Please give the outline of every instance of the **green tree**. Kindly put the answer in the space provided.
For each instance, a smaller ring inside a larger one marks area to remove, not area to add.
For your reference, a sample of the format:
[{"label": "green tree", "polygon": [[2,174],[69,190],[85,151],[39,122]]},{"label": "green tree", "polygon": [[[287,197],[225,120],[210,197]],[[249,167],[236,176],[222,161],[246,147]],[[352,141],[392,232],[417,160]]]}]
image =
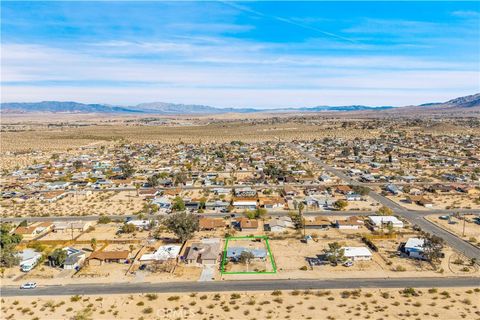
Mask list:
[{"label": "green tree", "polygon": [[239,262],[243,264],[248,264],[255,258],[254,254],[248,251],[242,251],[239,258]]},{"label": "green tree", "polygon": [[440,260],[443,255],[442,251],[444,244],[444,243],[443,239],[435,235],[432,235],[427,233],[423,235],[424,242],[423,249],[423,253],[424,257],[434,265],[440,264]]},{"label": "green tree", "polygon": [[174,213],[164,218],[163,223],[166,228],[177,236],[182,243],[189,239],[193,237],[194,233],[198,230],[199,220],[198,222],[198,217],[192,214],[189,214],[184,211],[180,212]]},{"label": "green tree", "polygon": [[367,196],[369,194],[370,190],[368,187],[362,186],[352,186],[352,189],[354,192],[363,196]]},{"label": "green tree", "polygon": [[178,196],[174,198],[172,208],[173,211],[185,211],[186,208],[185,203],[181,197],[179,196]]},{"label": "green tree", "polygon": [[123,176],[123,177],[127,178],[132,176],[135,172],[135,171],[132,165],[127,161],[119,165],[120,169],[122,170]]},{"label": "green tree", "polygon": [[16,249],[17,244],[19,244],[22,239],[21,235],[12,234],[10,233],[13,227],[11,224],[4,223],[0,225],[0,244],[1,248],[0,253],[0,267],[11,267],[18,264],[20,260],[18,256],[18,252]]},{"label": "green tree", "polygon": [[300,229],[304,228],[304,219],[303,221],[302,216],[299,215],[298,212],[292,211],[290,213],[289,211],[289,216],[291,219],[293,223],[296,230],[300,230]]},{"label": "green tree", "polygon": [[346,261],[346,257],[344,255],[344,249],[342,249],[340,244],[338,242],[328,243],[328,249],[325,249],[324,251],[327,257],[328,261],[329,261],[333,264],[338,264],[339,262],[342,263]]},{"label": "green tree", "polygon": [[97,240],[96,238],[92,238],[90,241],[91,247],[93,251],[95,251],[97,247]]},{"label": "green tree", "polygon": [[150,186],[155,187],[159,185],[159,175],[157,174],[153,174],[152,176],[148,177],[147,182]]},{"label": "green tree", "polygon": [[107,224],[111,222],[111,218],[110,218],[107,216],[101,216],[100,218],[99,216],[98,223],[101,224]]},{"label": "green tree", "polygon": [[334,204],[334,206],[340,210],[344,210],[348,205],[348,202],[345,200],[337,200]]},{"label": "green tree", "polygon": [[382,206],[377,212],[377,214],[384,216],[391,215],[393,215],[393,210],[388,207],[384,206]]},{"label": "green tree", "polygon": [[64,250],[60,248],[56,248],[49,256],[49,260],[52,264],[54,266],[61,266],[64,264],[67,257],[67,252]]},{"label": "green tree", "polygon": [[132,233],[136,231],[136,229],[135,225],[134,225],[130,223],[126,223],[122,226],[121,231],[123,233]]}]

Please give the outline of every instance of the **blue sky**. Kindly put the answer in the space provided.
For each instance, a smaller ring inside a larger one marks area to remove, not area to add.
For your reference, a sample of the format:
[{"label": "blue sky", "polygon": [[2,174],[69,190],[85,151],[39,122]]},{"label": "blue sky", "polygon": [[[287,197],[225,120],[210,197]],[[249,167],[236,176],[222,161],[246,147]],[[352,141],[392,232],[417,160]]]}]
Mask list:
[{"label": "blue sky", "polygon": [[221,107],[257,107],[261,108],[359,104],[396,106],[446,100],[454,97],[480,92],[480,2],[202,2],[111,2],[1,1],[2,101],[71,100],[88,103],[106,103],[124,105],[156,101],[203,104]]}]

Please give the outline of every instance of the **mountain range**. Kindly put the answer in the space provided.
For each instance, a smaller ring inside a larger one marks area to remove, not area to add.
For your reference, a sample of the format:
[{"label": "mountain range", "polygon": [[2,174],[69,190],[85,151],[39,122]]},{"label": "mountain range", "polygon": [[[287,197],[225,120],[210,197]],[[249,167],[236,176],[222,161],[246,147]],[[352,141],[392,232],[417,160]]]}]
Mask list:
[{"label": "mountain range", "polygon": [[[0,103],[1,113],[20,113],[41,112],[64,113],[87,113],[138,114],[187,115],[235,113],[278,112],[341,112],[364,111],[378,111],[394,109],[398,110],[403,107],[380,106],[376,107],[360,105],[336,106],[317,106],[313,107],[265,109],[245,108],[219,108],[203,105],[191,105],[160,102],[144,103],[132,106],[119,106],[104,104],[86,104],[68,101],[64,102],[60,101],[41,101],[43,102],[23,103],[16,102],[12,103]],[[405,109],[424,110],[466,110],[480,107],[480,93],[457,98],[444,102],[422,104],[417,106],[406,106]]]}]

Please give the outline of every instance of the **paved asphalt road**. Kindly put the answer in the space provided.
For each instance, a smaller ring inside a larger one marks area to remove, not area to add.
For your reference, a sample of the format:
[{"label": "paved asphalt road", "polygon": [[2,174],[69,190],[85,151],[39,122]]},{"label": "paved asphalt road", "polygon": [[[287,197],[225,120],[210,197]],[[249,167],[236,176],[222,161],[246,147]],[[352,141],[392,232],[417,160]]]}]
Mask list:
[{"label": "paved asphalt road", "polygon": [[[89,215],[87,216],[59,216],[53,217],[49,216],[45,217],[16,217],[0,218],[0,222],[21,222],[25,220],[29,222],[48,221],[97,221],[100,216],[96,215]],[[304,216],[349,216],[353,215],[362,216],[366,216],[376,214],[372,211],[365,211],[347,210],[345,211],[308,211],[304,212]],[[128,218],[136,218],[136,215],[109,215],[108,217],[113,220],[122,220]],[[230,214],[220,213],[205,213],[200,216],[209,217],[219,217],[230,216]],[[273,211],[268,213],[269,216],[283,216],[288,215],[288,211]],[[148,215],[147,218],[152,218],[161,216],[165,214],[158,214],[154,215]],[[241,217],[245,215],[236,212],[235,217]]]},{"label": "paved asphalt road", "polygon": [[[476,247],[468,242],[461,239],[455,235],[439,227],[426,219],[417,211],[411,211],[407,209],[395,202],[373,191],[370,191],[369,196],[380,203],[392,209],[394,213],[410,222],[410,223],[418,225],[423,231],[439,236],[444,239],[447,244],[459,252],[470,258],[480,259],[480,249]],[[337,176],[349,184],[354,185],[364,186],[364,184],[348,176],[341,171],[326,164],[317,158],[299,148],[293,144],[289,144],[290,147],[322,167],[328,172]],[[457,210],[454,212],[458,212],[462,210]]]},{"label": "paved asphalt road", "polygon": [[323,289],[385,288],[404,288],[408,287],[419,288],[446,287],[480,287],[480,278],[444,278],[392,278],[344,279],[320,280],[316,279],[288,280],[255,280],[233,281],[195,282],[134,283],[100,284],[81,284],[63,285],[41,286],[31,290],[22,290],[18,287],[4,286],[0,288],[2,296],[40,296],[51,295],[124,294],[153,292],[166,293],[191,292],[252,291]]}]

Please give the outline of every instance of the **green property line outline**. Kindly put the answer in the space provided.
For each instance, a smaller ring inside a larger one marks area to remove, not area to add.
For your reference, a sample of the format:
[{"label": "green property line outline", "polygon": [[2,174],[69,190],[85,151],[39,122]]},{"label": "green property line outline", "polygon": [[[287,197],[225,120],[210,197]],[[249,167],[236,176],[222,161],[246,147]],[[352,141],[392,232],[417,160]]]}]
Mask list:
[{"label": "green property line outline", "polygon": [[[271,250],[267,236],[239,236],[237,237],[227,237],[223,252],[223,254],[220,271],[222,275],[225,274],[275,274],[277,271],[277,267],[273,256]],[[234,272],[229,272],[225,271],[225,265],[227,261],[227,252],[228,244],[230,240],[239,240],[242,239],[261,239],[265,240],[266,245],[267,249],[273,269],[273,271],[254,271]]]}]

